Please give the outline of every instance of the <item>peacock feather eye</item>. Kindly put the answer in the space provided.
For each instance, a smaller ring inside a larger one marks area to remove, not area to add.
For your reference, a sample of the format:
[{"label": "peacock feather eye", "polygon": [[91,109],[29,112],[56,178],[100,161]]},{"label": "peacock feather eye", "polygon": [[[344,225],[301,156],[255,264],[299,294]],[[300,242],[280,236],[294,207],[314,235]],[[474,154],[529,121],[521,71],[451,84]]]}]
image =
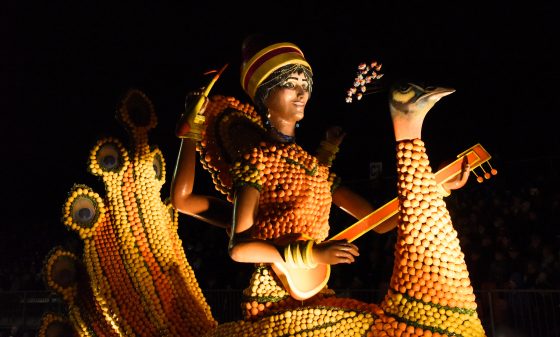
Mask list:
[{"label": "peacock feather eye", "polygon": [[138,90],[132,89],[127,92],[127,93],[121,102],[117,112],[117,117],[129,130],[133,130],[136,128],[147,130],[154,128],[158,122],[153,104],[149,98],[142,92]]},{"label": "peacock feather eye", "polygon": [[77,261],[69,256],[62,255],[57,257],[57,259],[53,262],[52,275],[54,281],[63,288],[66,288],[70,286],[75,282],[76,274],[76,270],[75,265]]},{"label": "peacock feather eye", "polygon": [[176,229],[178,224],[178,212],[173,206],[169,197],[164,202],[164,204],[167,210],[169,216],[169,220],[173,229]]},{"label": "peacock feather eye", "polygon": [[154,156],[153,162],[153,166],[155,174],[155,178],[158,180],[162,179],[164,175],[164,164],[163,159],[161,153],[157,152]]},{"label": "peacock feather eye", "polygon": [[72,324],[67,317],[60,313],[46,312],[41,318],[41,326],[37,336],[71,336],[75,335],[74,330]]},{"label": "peacock feather eye", "polygon": [[65,298],[71,298],[75,292],[77,277],[77,265],[79,264],[79,260],[76,255],[60,246],[56,246],[47,255],[43,269],[43,276],[48,287],[61,295]]},{"label": "peacock feather eye", "polygon": [[101,197],[89,187],[84,185],[75,185],[65,203],[63,210],[63,221],[65,225],[78,232],[81,237],[89,237],[97,224],[99,223],[102,216],[105,212],[105,208],[104,203]]},{"label": "peacock feather eye", "polygon": [[121,172],[125,166],[129,164],[128,153],[120,141],[109,137],[98,141],[95,147],[91,150],[89,168],[92,173],[99,176],[104,174],[117,173]]},{"label": "peacock feather eye", "polygon": [[145,126],[149,124],[150,120],[150,106],[147,104],[145,104],[144,98],[138,95],[132,95],[127,103],[127,108],[131,119],[135,125],[140,126]]},{"label": "peacock feather eye", "polygon": [[96,204],[94,200],[87,196],[80,196],[75,199],[72,208],[71,215],[73,219],[76,223],[90,227],[97,217]]},{"label": "peacock feather eye", "polygon": [[72,204],[71,210],[70,214],[74,222],[85,227],[91,227],[98,217],[97,206],[96,202],[90,197],[86,195],[82,195],[77,197]]},{"label": "peacock feather eye", "polygon": [[119,153],[118,149],[114,144],[106,144],[100,148],[97,154],[97,158],[99,165],[107,171],[112,171],[118,169],[118,168],[122,162],[120,159],[121,157]]}]

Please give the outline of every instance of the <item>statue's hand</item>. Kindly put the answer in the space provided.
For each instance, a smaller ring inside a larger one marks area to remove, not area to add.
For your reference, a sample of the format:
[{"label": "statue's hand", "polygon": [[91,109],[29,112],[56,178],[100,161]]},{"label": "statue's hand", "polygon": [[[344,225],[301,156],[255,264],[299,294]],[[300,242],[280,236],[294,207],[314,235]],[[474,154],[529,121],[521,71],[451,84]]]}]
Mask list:
[{"label": "statue's hand", "polygon": [[345,263],[349,264],[355,262],[355,257],[359,256],[358,247],[355,245],[345,240],[334,240],[322,242],[313,246],[313,258],[316,263],[328,264],[332,265],[341,263]]},{"label": "statue's hand", "polygon": [[189,138],[197,140],[201,139],[201,134],[205,127],[204,121],[205,121],[204,113],[208,103],[208,98],[203,93],[203,87],[198,91],[191,92],[187,94],[185,102],[185,110],[181,115],[177,124],[175,132],[177,137],[182,138]]},{"label": "statue's hand", "polygon": [[317,152],[317,157],[320,163],[324,165],[331,166],[336,154],[339,150],[339,146],[344,138],[346,134],[341,127],[334,126],[329,128],[326,132],[325,139],[321,142]]},{"label": "statue's hand", "polygon": [[346,134],[341,127],[337,126],[333,126],[328,129],[327,128],[325,140],[333,145],[337,147],[339,146],[346,135]]},{"label": "statue's hand", "polygon": [[454,190],[461,188],[467,183],[470,172],[470,165],[466,156],[464,156],[462,161],[461,172],[453,179],[442,184],[443,189],[448,193]]}]

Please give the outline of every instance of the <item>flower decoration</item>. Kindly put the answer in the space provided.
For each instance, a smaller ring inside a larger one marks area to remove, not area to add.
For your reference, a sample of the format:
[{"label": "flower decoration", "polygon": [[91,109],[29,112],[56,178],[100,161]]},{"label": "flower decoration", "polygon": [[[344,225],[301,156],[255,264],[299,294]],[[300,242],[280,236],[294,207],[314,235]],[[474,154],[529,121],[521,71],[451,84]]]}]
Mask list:
[{"label": "flower decoration", "polygon": [[354,100],[354,96],[356,100],[361,100],[363,96],[369,94],[377,92],[380,90],[380,87],[375,85],[376,81],[382,78],[384,74],[380,73],[383,64],[373,61],[368,64],[364,63],[359,64],[356,76],[354,79],[353,86],[347,90],[346,102],[351,104]]}]

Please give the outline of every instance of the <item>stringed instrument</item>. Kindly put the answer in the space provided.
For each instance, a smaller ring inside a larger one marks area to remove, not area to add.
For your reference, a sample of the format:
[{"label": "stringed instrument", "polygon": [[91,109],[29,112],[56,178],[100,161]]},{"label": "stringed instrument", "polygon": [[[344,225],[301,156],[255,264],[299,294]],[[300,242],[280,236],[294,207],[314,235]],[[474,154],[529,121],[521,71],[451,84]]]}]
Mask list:
[{"label": "stringed instrument", "polygon": [[[293,267],[283,262],[272,263],[272,268],[280,280],[283,285],[289,292],[292,297],[298,300],[304,300],[313,296],[326,286],[330,276],[330,264],[319,264],[314,268],[305,269]],[[487,172],[482,165],[491,159],[490,154],[483,148],[481,144],[477,144],[457,156],[458,159],[455,160],[435,173],[435,179],[437,184],[445,183],[460,174],[464,158],[466,158],[471,167],[471,171],[475,174],[479,183],[497,173],[497,171],[488,163],[490,169]],[[346,240],[351,242],[363,235],[370,230],[379,226],[382,227],[383,223],[397,213],[399,204],[398,197],[390,201],[370,214],[334,236],[328,240]],[[479,175],[473,170],[480,166],[484,174]]]}]

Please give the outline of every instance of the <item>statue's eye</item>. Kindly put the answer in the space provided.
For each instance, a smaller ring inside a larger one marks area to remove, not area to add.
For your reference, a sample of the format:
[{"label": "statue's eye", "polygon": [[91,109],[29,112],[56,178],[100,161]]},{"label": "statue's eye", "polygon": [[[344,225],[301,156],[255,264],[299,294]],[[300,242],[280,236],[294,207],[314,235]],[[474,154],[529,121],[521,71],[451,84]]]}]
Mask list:
[{"label": "statue's eye", "polygon": [[283,88],[287,88],[290,89],[295,87],[295,84],[293,82],[289,81],[286,81],[282,83],[279,85]]}]

